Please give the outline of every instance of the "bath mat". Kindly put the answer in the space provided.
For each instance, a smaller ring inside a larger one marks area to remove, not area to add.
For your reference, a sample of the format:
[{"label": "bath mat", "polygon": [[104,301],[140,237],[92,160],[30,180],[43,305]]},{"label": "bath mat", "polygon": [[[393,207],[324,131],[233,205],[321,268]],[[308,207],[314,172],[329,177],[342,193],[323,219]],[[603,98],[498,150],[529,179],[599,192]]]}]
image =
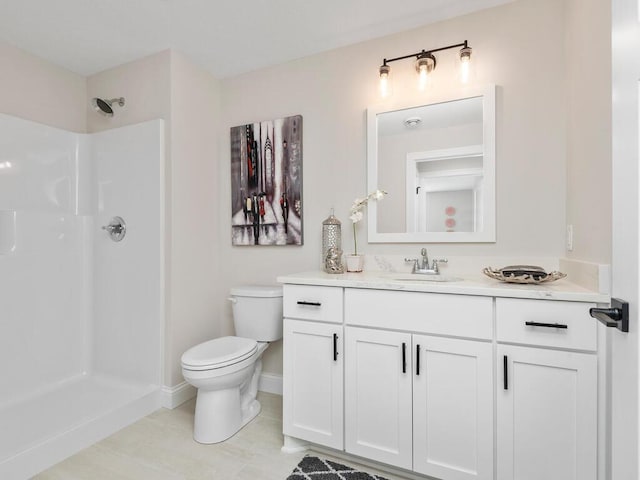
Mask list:
[{"label": "bath mat", "polygon": [[383,477],[367,473],[329,460],[323,459],[313,456],[305,456],[286,480],[388,480]]}]

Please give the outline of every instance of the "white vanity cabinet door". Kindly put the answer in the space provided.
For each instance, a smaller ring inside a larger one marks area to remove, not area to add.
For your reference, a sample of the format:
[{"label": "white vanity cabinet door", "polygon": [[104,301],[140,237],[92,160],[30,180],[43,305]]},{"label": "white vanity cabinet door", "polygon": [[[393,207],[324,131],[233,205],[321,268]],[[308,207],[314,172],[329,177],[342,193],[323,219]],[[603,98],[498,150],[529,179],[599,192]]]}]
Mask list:
[{"label": "white vanity cabinet door", "polygon": [[413,335],[413,471],[448,480],[493,480],[493,347],[491,343],[417,335]]},{"label": "white vanity cabinet door", "polygon": [[497,480],[595,480],[597,475],[597,360],[596,355],[534,348],[498,345],[497,370]]},{"label": "white vanity cabinet door", "polygon": [[406,469],[412,469],[412,401],[411,334],[354,327],[345,327],[345,448],[347,452]]},{"label": "white vanity cabinet door", "polygon": [[285,318],[284,323],[283,377],[283,434],[337,449],[343,449],[343,356],[342,325],[295,320]]}]

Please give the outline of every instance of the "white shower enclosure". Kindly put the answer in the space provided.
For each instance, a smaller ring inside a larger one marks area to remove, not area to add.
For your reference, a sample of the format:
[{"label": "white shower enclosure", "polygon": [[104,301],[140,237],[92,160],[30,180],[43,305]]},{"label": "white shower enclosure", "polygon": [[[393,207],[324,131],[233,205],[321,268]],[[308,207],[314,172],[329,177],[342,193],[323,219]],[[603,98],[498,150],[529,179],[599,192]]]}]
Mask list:
[{"label": "white shower enclosure", "polygon": [[[164,321],[163,288],[164,125],[161,119],[93,134],[77,134],[0,114],[0,479],[25,479],[160,407],[162,338]],[[116,215],[126,221],[126,236],[119,242],[114,242],[103,228]]]}]

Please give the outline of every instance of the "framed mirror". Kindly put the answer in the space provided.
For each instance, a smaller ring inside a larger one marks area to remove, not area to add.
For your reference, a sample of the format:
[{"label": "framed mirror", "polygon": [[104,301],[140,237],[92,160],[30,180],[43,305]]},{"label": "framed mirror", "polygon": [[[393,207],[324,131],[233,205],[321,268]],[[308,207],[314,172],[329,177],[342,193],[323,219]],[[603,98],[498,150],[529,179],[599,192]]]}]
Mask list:
[{"label": "framed mirror", "polygon": [[428,104],[397,107],[370,107],[367,111],[368,192],[380,188],[390,193],[382,202],[371,202],[368,206],[368,240],[373,243],[472,242],[495,242],[496,233],[495,182],[495,85],[475,90],[466,90],[464,95],[435,99]]}]

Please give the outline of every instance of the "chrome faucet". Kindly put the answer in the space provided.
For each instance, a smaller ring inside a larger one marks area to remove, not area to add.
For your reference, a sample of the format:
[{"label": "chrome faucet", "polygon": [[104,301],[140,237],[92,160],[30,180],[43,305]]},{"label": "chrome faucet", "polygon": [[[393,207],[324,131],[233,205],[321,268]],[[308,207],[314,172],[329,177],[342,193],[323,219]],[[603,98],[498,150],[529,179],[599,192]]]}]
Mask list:
[{"label": "chrome faucet", "polygon": [[417,274],[436,275],[440,273],[439,268],[439,263],[447,263],[448,259],[444,258],[440,259],[433,259],[430,267],[427,249],[422,247],[421,252],[421,260],[416,258],[405,258],[405,262],[413,262],[413,267],[411,273]]},{"label": "chrome faucet", "polygon": [[420,267],[421,270],[425,270],[429,268],[429,261],[428,257],[427,250],[426,248],[422,248],[421,251],[422,261]]}]

